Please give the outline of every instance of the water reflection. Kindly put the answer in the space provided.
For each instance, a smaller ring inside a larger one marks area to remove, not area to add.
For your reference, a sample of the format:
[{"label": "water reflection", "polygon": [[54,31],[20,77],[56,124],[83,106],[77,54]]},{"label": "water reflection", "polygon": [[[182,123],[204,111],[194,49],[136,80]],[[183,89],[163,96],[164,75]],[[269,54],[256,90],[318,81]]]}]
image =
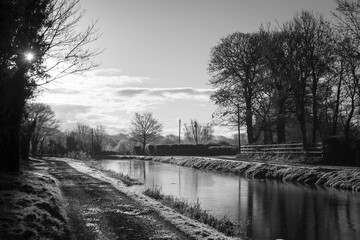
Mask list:
[{"label": "water reflection", "polygon": [[249,238],[257,239],[360,239],[360,193],[354,193],[347,191],[341,191],[333,189],[320,189],[269,180],[252,180],[233,175],[198,170],[179,166],[148,161],[132,160],[126,161],[104,160],[102,165],[107,169],[123,173],[143,181],[145,185],[133,187],[140,191],[157,186],[162,188],[163,193],[186,199],[193,202],[199,201],[204,209],[210,210],[215,214],[222,217],[226,215],[234,221],[246,222],[250,220],[251,224],[246,225],[246,233]]}]

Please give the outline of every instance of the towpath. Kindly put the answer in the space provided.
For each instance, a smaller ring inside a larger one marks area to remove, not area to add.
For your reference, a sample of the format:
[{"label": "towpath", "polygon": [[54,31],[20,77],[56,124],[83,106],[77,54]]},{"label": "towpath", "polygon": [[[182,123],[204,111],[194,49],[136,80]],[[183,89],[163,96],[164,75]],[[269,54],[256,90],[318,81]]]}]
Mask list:
[{"label": "towpath", "polygon": [[48,160],[43,162],[48,168],[49,173],[54,177],[59,180],[59,186],[66,204],[65,210],[69,220],[72,239],[86,240],[99,239],[135,239],[139,240],[144,239],[189,239],[185,235],[177,230],[171,225],[162,219],[156,212],[146,208],[112,186],[108,183],[99,180],[76,170],[63,161]]}]

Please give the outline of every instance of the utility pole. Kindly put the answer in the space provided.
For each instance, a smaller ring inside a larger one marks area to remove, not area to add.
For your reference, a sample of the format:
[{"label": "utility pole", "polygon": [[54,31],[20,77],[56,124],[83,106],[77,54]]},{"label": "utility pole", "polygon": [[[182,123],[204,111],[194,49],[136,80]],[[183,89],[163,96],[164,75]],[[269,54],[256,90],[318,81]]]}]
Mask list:
[{"label": "utility pole", "polygon": [[94,155],[93,146],[94,146],[93,142],[94,138],[94,131],[92,127],[91,130],[91,155]]},{"label": "utility pole", "polygon": [[181,119],[179,119],[179,146],[181,142]]}]

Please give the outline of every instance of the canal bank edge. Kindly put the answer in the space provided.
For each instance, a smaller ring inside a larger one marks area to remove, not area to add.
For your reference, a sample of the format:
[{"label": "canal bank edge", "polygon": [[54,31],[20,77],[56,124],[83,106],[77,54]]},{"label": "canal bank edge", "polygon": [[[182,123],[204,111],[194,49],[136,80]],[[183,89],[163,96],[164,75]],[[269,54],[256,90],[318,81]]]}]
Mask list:
[{"label": "canal bank edge", "polygon": [[171,225],[187,236],[189,239],[200,240],[242,240],[238,237],[229,237],[205,224],[199,222],[182,215],[174,210],[161,204],[161,203],[149,197],[135,191],[127,187],[120,181],[103,173],[103,172],[96,169],[92,168],[84,163],[84,161],[66,158],[59,158],[53,157],[47,159],[61,161],[65,162],[78,171],[89,175],[94,178],[108,183],[118,190],[139,203],[145,208],[149,208],[155,210],[163,220]]},{"label": "canal bank edge", "polygon": [[[150,160],[165,163],[175,164],[180,166],[193,167],[191,168],[230,173],[258,179],[275,179],[287,182],[301,183],[301,184],[340,189],[345,190],[360,191],[360,168],[353,168],[329,166],[320,166],[292,165],[273,163],[253,162],[249,161],[229,160],[219,159],[215,158],[197,157],[171,156],[172,157],[157,156],[153,157],[147,156],[124,156],[123,159],[136,158],[142,160]],[[122,159],[120,155],[118,159]]]}]

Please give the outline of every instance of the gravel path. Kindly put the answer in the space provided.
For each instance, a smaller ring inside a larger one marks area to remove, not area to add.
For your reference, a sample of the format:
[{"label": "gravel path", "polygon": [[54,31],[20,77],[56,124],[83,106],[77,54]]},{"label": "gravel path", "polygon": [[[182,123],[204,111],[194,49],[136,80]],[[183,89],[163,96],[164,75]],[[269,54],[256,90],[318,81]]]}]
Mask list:
[{"label": "gravel path", "polygon": [[166,222],[155,212],[144,207],[116,189],[108,183],[98,180],[86,174],[79,172],[63,161],[47,160],[48,170],[51,175],[59,180],[59,184],[66,206],[66,211],[69,221],[71,231],[72,239],[78,239],[82,240],[93,239],[132,239],[136,240],[147,239],[190,239]]}]

